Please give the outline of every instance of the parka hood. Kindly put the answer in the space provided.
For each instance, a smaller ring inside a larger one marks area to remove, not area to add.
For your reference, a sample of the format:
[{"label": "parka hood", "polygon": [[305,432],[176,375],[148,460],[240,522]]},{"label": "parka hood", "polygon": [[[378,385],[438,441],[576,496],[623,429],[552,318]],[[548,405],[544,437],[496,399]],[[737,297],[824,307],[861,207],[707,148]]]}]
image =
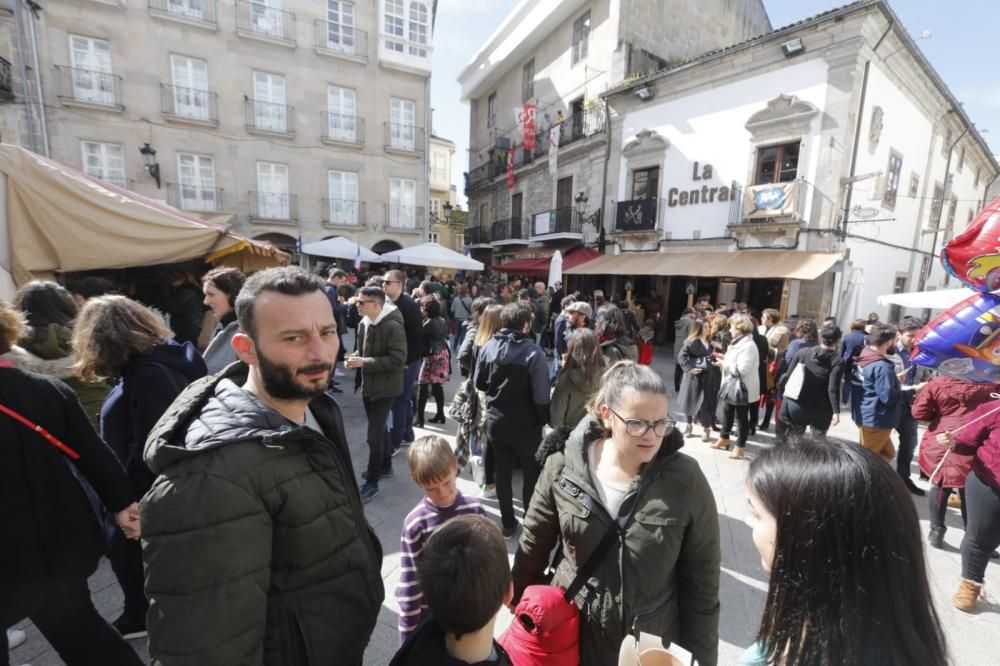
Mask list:
[{"label": "parka hood", "polygon": [[887,356],[869,347],[865,347],[861,352],[856,362],[859,367],[863,368],[878,361],[884,361],[891,364],[892,362]]},{"label": "parka hood", "polygon": [[150,364],[166,366],[180,374],[190,382],[203,377],[206,371],[204,362],[200,355],[193,345],[189,342],[180,344],[172,340],[153,347],[147,352],[136,357],[128,366],[126,373],[132,372],[140,366]]},{"label": "parka hood", "polygon": [[534,341],[522,332],[511,329],[505,328],[494,334],[493,340],[499,342],[495,362],[499,365],[505,365],[515,363],[523,364],[523,360],[527,353],[535,345]]},{"label": "parka hood", "polygon": [[15,345],[6,353],[0,356],[0,360],[5,360],[11,363],[14,367],[27,372],[31,372],[57,378],[63,380],[71,379],[75,377],[72,367],[76,360],[75,352],[66,356],[56,357],[49,359],[39,356],[24,348]]}]

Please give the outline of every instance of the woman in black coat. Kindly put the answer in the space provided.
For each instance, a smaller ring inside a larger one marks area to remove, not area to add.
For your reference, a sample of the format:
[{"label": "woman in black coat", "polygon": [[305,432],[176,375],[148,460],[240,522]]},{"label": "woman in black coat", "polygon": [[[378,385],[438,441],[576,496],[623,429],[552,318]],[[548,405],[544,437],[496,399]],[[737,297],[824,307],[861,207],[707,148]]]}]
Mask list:
[{"label": "woman in black coat", "polygon": [[[116,524],[132,538],[138,539],[138,506],[125,474],[112,452],[95,432],[72,390],[60,381],[17,369],[6,361],[0,362],[0,405],[11,412],[0,413],[0,503],[7,538],[0,550],[0,626],[8,627],[28,617],[69,666],[89,664],[141,665],[142,661],[117,632],[96,612],[86,583],[107,548],[106,537],[86,493],[74,472],[85,478],[107,509],[114,513]],[[23,331],[23,319],[7,304],[0,301],[0,353],[7,353]],[[75,459],[12,414],[43,427],[77,455]],[[6,632],[0,633],[0,663],[8,663]]]},{"label": "woman in black coat", "polygon": [[428,295],[420,299],[420,306],[423,317],[422,330],[423,358],[420,370],[418,402],[415,423],[420,428],[424,428],[425,412],[429,392],[433,391],[437,409],[436,415],[429,420],[430,423],[445,423],[443,386],[451,377],[451,362],[448,341],[448,326],[446,321],[441,315],[440,301],[434,296]]}]

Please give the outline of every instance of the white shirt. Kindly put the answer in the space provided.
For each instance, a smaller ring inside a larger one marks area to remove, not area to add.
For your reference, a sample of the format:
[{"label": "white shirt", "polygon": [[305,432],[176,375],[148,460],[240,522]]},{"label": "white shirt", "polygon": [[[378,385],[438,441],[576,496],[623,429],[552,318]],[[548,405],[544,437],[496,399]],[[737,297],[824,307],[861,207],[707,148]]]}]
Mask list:
[{"label": "white shirt", "polygon": [[596,482],[596,487],[602,504],[606,507],[613,518],[617,519],[620,508],[627,494],[628,485],[621,485],[612,483],[602,478],[598,470],[597,445],[588,447],[588,467],[592,477]]}]

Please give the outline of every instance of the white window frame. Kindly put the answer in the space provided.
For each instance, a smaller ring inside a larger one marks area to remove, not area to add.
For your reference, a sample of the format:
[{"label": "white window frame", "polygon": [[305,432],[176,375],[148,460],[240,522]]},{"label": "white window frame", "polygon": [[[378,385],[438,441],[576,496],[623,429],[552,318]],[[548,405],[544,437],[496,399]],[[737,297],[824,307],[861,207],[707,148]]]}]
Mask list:
[{"label": "white window frame", "polygon": [[[126,169],[123,146],[119,144],[85,140],[80,140],[81,152],[81,161],[84,173],[121,187],[127,187]],[[95,157],[97,162],[91,162],[90,157]]]},{"label": "white window frame", "polygon": [[265,219],[290,220],[290,197],[288,187],[288,165],[283,163],[263,162],[256,162],[257,180],[257,209],[258,217]]},{"label": "white window frame", "polygon": [[105,105],[114,105],[115,95],[110,43],[106,40],[73,34],[69,34],[69,45],[71,70],[70,75],[73,99]]},{"label": "white window frame", "polygon": [[208,120],[210,116],[210,104],[208,88],[208,66],[205,60],[173,54],[170,57],[170,67],[173,90],[173,111],[175,115],[202,120]]},{"label": "white window frame", "polygon": [[409,47],[409,55],[426,58],[428,54],[429,34],[430,30],[427,5],[420,0],[410,0],[409,5],[408,29]]},{"label": "white window frame", "polygon": [[217,205],[214,169],[214,160],[212,156],[190,153],[177,153],[178,199],[180,206],[183,210],[204,211],[214,211],[218,209]]},{"label": "white window frame", "polygon": [[453,245],[455,250],[460,252],[464,252],[465,246],[465,236],[464,232],[457,232],[453,234],[454,241]]},{"label": "white window frame", "polygon": [[356,143],[358,138],[357,107],[357,96],[355,90],[329,84],[327,93],[328,115],[328,134],[330,139],[346,142]]},{"label": "white window frame", "polygon": [[385,5],[384,16],[384,43],[386,49],[401,53],[405,52],[404,42],[406,34],[406,5],[405,0],[384,0]]},{"label": "white window frame", "polygon": [[249,19],[252,30],[259,34],[280,38],[284,38],[284,25],[285,17],[281,0],[249,0]]},{"label": "white window frame", "polygon": [[333,170],[328,170],[329,221],[333,224],[355,226],[359,224],[358,173]]},{"label": "white window frame", "polygon": [[167,10],[169,13],[196,19],[203,19],[205,13],[204,8],[205,2],[210,2],[213,0],[167,0]]},{"label": "white window frame", "polygon": [[403,150],[412,151],[416,150],[415,113],[415,101],[392,97],[390,101],[390,147]]},{"label": "white window frame", "polygon": [[286,81],[284,75],[267,72],[253,71],[254,99],[254,128],[277,132],[287,132],[288,124],[286,100]]},{"label": "white window frame", "polygon": [[416,229],[416,180],[404,178],[390,177],[389,190],[389,226],[395,228]]},{"label": "white window frame", "polygon": [[355,6],[353,2],[347,2],[343,0],[328,0],[327,7],[327,48],[335,50],[354,51],[356,43],[355,28]]},{"label": "white window frame", "polygon": [[488,96],[487,103],[487,127],[490,128],[496,126],[496,111],[497,93],[493,92]]},{"label": "white window frame", "polygon": [[574,21],[572,28],[571,65],[575,65],[587,58],[589,47],[589,41],[591,14],[589,10]]}]

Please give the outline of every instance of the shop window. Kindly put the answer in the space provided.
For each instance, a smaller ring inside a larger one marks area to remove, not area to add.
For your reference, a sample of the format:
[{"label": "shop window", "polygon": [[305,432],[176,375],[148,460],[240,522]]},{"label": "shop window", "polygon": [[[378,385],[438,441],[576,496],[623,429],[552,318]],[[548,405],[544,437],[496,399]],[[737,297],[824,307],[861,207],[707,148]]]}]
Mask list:
[{"label": "shop window", "polygon": [[758,148],[754,184],[759,185],[795,181],[797,174],[800,146],[799,141],[785,144]]},{"label": "shop window", "polygon": [[895,209],[901,171],[902,161],[902,156],[894,150],[890,150],[890,154],[886,171],[886,176],[885,189],[882,199],[882,203],[885,208],[891,209]]},{"label": "shop window", "polygon": [[632,193],[631,200],[647,199],[654,199],[658,197],[659,167],[650,167],[652,168],[638,169],[633,172]]}]

